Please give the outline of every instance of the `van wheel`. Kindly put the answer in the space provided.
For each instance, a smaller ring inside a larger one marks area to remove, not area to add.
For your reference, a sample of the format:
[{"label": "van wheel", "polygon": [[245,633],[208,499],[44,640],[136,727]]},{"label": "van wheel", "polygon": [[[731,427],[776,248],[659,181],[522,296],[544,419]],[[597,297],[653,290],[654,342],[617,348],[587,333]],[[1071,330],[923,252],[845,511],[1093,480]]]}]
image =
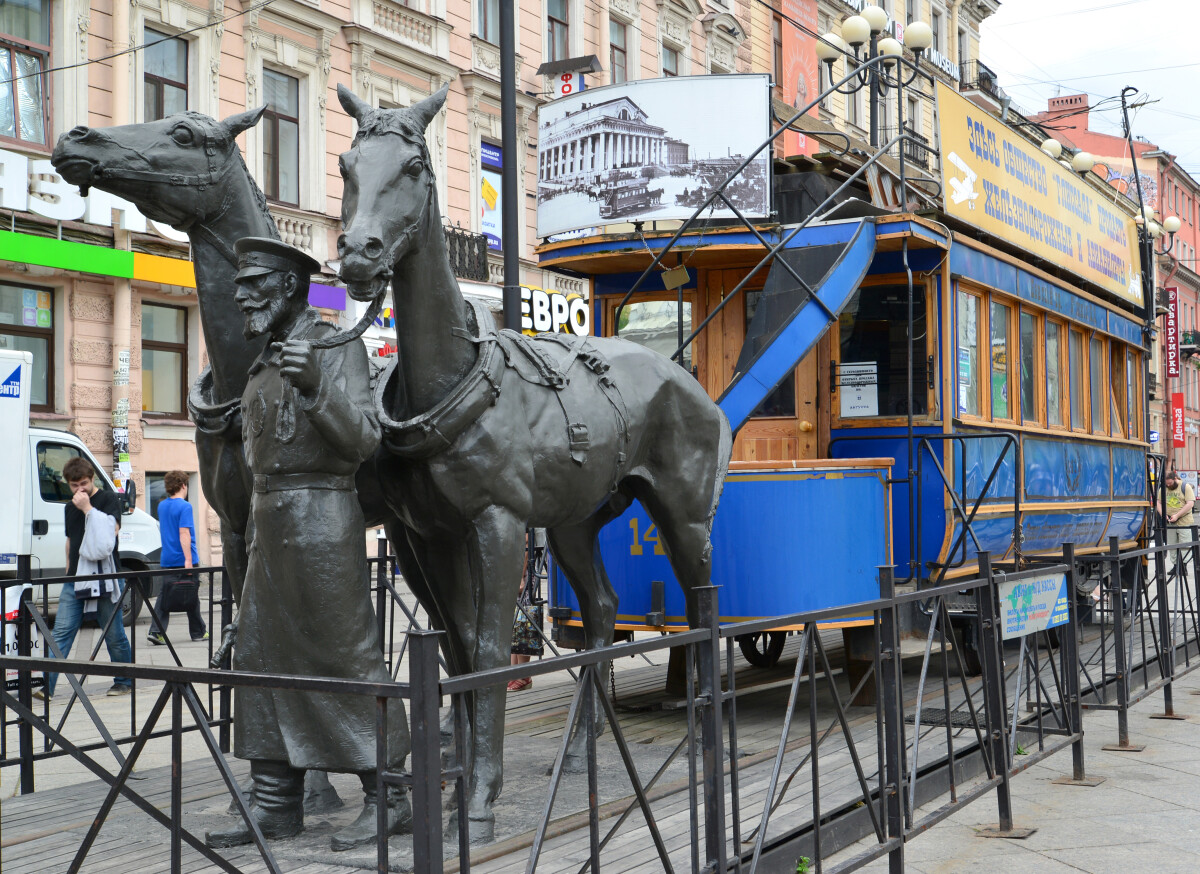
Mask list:
[{"label": "van wheel", "polygon": [[[123,625],[127,628],[132,627],[136,622],[142,609],[143,601],[139,588],[131,585],[126,581],[126,588],[122,602],[122,611]],[[145,566],[122,562],[122,569],[132,571],[146,570]]]}]

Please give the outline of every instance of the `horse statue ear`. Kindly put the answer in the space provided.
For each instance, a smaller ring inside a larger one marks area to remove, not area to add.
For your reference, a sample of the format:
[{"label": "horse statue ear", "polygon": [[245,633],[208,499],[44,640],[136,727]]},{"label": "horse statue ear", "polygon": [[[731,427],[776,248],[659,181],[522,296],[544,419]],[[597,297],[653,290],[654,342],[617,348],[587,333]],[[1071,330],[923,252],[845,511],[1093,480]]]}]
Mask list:
[{"label": "horse statue ear", "polygon": [[250,110],[230,116],[221,122],[228,132],[231,140],[244,131],[257,125],[266,109],[266,104],[258,108]]},{"label": "horse statue ear", "polygon": [[339,101],[346,112],[357,121],[361,123],[363,119],[373,108],[367,102],[360,98],[350,89],[343,84],[338,83],[337,90]]},{"label": "horse statue ear", "polygon": [[421,130],[426,128],[445,103],[449,88],[448,81],[436,92],[408,108],[409,115],[417,121]]}]

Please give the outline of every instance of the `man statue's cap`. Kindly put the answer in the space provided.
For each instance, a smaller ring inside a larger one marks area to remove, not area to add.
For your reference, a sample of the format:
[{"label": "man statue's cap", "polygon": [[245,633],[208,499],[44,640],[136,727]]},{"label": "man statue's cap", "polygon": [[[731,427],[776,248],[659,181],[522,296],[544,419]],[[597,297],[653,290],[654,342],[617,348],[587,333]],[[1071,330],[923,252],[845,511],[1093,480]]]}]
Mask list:
[{"label": "man statue's cap", "polygon": [[320,263],[300,249],[276,239],[253,237],[246,237],[235,241],[234,248],[239,269],[234,281],[258,275],[281,271],[296,271],[309,275],[320,272]]}]

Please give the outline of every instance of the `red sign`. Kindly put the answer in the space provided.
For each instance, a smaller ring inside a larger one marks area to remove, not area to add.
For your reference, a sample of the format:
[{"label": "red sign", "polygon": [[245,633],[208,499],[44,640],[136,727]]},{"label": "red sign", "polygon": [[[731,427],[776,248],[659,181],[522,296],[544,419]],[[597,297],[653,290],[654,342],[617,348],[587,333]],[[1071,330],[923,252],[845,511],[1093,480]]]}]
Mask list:
[{"label": "red sign", "polygon": [[1166,317],[1165,335],[1167,367],[1166,376],[1176,378],[1180,376],[1179,328],[1178,311],[1178,287],[1169,287],[1165,289],[1168,297],[1168,311]]},{"label": "red sign", "polygon": [[[774,84],[782,86],[783,99],[797,110],[816,100],[820,90],[819,62],[816,55],[816,39],[810,35],[818,32],[818,0],[783,0],[782,45],[781,71],[784,82]],[[786,156],[815,153],[820,146],[815,140],[798,131],[789,130],[784,135]],[[807,114],[819,116],[819,108],[815,106]],[[791,22],[797,22],[808,29],[802,30]]]},{"label": "red sign", "polygon": [[1172,435],[1174,448],[1186,448],[1184,417],[1184,395],[1180,392],[1176,392],[1171,394]]}]

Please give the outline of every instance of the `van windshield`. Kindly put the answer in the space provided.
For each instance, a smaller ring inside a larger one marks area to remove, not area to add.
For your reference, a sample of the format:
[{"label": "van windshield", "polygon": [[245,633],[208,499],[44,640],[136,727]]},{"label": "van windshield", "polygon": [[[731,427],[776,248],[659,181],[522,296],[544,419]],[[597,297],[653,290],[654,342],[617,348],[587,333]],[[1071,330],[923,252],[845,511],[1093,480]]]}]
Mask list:
[{"label": "van windshield", "polygon": [[[62,474],[62,470],[67,461],[82,454],[77,447],[67,444],[54,441],[39,441],[37,448],[38,477],[41,496],[44,501],[54,503],[67,503],[71,498],[71,492],[68,484]],[[93,481],[96,488],[103,491],[111,488],[101,471],[97,471]]]}]

